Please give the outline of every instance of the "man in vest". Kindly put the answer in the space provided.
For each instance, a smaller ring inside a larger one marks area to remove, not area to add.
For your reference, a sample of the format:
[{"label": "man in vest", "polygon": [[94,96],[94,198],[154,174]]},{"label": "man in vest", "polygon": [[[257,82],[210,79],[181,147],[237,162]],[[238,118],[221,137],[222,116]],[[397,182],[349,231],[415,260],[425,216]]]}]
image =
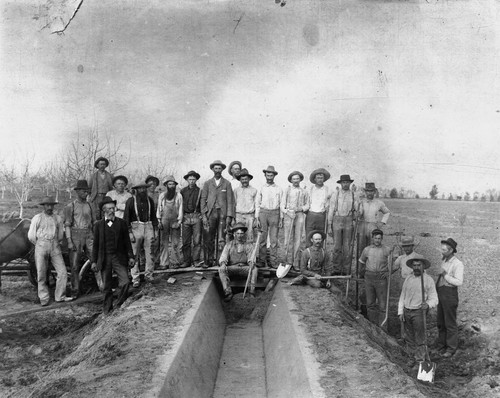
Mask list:
[{"label": "man in vest", "polygon": [[[146,259],[145,270],[144,274],[146,283],[151,283],[153,279],[154,264],[152,256],[152,244],[156,234],[156,230],[158,226],[158,221],[156,217],[154,202],[147,194],[148,184],[141,183],[131,188],[136,190],[136,194],[127,200],[125,208],[124,217],[129,233],[134,255],[137,260],[142,249],[144,249]],[[133,287],[139,287],[140,283],[140,278],[139,261],[136,262],[131,271]]]},{"label": "man in vest", "polygon": [[358,201],[350,187],[353,182],[349,175],[341,175],[337,183],[341,185],[341,189],[336,191],[331,197],[328,216],[328,229],[330,236],[333,236],[333,266],[336,271],[346,271],[350,274],[352,252],[350,252],[353,229],[353,220],[355,220],[356,214],[358,207]]},{"label": "man in vest", "polygon": [[201,234],[202,226],[200,204],[201,189],[196,184],[200,176],[197,172],[192,170],[187,173],[183,178],[188,182],[188,186],[181,189],[180,193],[183,199],[182,243],[182,249],[184,261],[183,267],[195,266],[200,262],[201,240]]},{"label": "man in vest", "polygon": [[103,157],[100,157],[95,161],[94,166],[97,170],[91,177],[88,182],[89,186],[91,192],[89,201],[93,205],[96,216],[96,219],[101,219],[100,204],[107,193],[113,189],[113,175],[105,170],[109,165],[109,160]]},{"label": "man in vest", "polygon": [[[313,171],[310,176],[310,181],[313,185],[309,191],[309,208],[305,222],[305,229],[306,235],[309,235],[311,231],[316,230],[324,231],[327,224],[328,207],[331,194],[328,188],[324,183],[330,178],[330,174],[325,168],[320,168]],[[311,242],[306,242],[306,246],[310,246]]]},{"label": "man in vest", "polygon": [[[373,230],[376,229],[382,230],[382,227],[386,225],[390,215],[390,212],[382,200],[375,198],[374,199],[376,190],[375,183],[365,183],[365,190],[366,198],[361,200],[359,215],[359,233],[360,237],[359,248],[360,252],[367,246],[369,245]],[[379,213],[383,214],[381,220],[379,220]]]},{"label": "man in vest", "polygon": [[[145,183],[149,185],[148,190],[148,196],[154,201],[155,207],[155,215],[157,210],[159,196],[159,192],[157,192],[157,188],[159,185],[159,180],[156,176],[148,175],[145,180]],[[160,244],[161,238],[160,234],[162,233],[158,230],[152,245],[153,259],[155,266],[159,266],[160,262]]]},{"label": "man in vest", "polygon": [[257,189],[251,186],[250,187],[250,182],[254,177],[249,173],[247,169],[243,169],[237,178],[241,184],[234,190],[234,194],[236,206],[236,222],[241,223],[247,227],[246,240],[249,243],[253,243],[254,239],[253,233],[255,218],[255,202],[257,193]]},{"label": "man in vest", "polygon": [[129,286],[128,267],[133,267],[135,263],[134,256],[126,222],[114,215],[116,203],[109,197],[104,197],[101,203],[101,211],[103,215],[102,219],[97,221],[94,228],[94,235],[92,255],[92,269],[96,272],[101,272],[103,280],[103,292],[104,296],[103,305],[103,313],[106,315],[112,311],[113,306],[112,276],[114,271],[118,277],[118,294],[117,307],[121,306],[128,296]]},{"label": "man in vest", "polygon": [[[69,257],[71,268],[71,274],[72,296],[75,300],[81,294],[79,273],[81,268],[82,255],[85,254],[90,261],[93,245],[93,226],[96,220],[95,215],[91,206],[87,199],[89,188],[86,180],[78,180],[75,188],[74,189],[78,197],[64,208],[64,224],[69,252]],[[101,291],[102,289],[102,279],[100,273],[95,273],[96,281]]]},{"label": "man in vest", "polygon": [[[156,215],[159,223],[159,227],[161,231],[161,248],[160,269],[173,268],[178,268],[180,264],[180,242],[181,226],[183,219],[183,198],[181,194],[176,191],[177,183],[172,175],[166,177],[163,185],[168,189],[160,194]],[[172,259],[169,255],[169,238],[171,238],[172,246]]]},{"label": "man in vest", "polygon": [[253,245],[245,242],[245,235],[247,228],[243,223],[236,223],[230,231],[234,236],[234,240],[228,242],[225,246],[219,260],[220,265],[219,270],[219,275],[225,294],[224,301],[229,302],[233,296],[229,276],[239,276],[248,277],[248,273],[251,271],[249,292],[251,296],[255,296],[255,287],[258,271],[256,266],[251,260]]},{"label": "man in vest", "polygon": [[113,182],[114,190],[107,192],[106,196],[110,197],[117,202],[116,207],[115,216],[123,219],[124,215],[125,207],[127,200],[132,197],[132,194],[126,191],[125,189],[128,184],[128,180],[125,176],[122,175],[113,177]]},{"label": "man in vest", "polygon": [[[304,178],[303,174],[298,171],[294,171],[288,175],[288,181],[292,184],[285,191],[281,207],[281,211],[283,215],[284,225],[284,243],[287,256],[291,252],[291,263],[295,271],[298,271],[300,259],[299,254],[302,236],[304,231],[305,215],[309,208],[309,199],[307,190],[301,187],[300,184]],[[288,258],[285,258],[285,263],[288,263]]]}]

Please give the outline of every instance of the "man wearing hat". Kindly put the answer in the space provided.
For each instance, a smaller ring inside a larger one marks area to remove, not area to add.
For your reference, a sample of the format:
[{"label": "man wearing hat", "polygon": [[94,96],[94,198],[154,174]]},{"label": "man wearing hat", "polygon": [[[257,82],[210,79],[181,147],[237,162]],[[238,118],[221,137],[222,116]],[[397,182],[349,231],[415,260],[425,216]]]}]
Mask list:
[{"label": "man wearing hat", "polygon": [[383,232],[378,229],[372,230],[372,243],[364,249],[359,259],[360,266],[360,277],[364,276],[365,282],[366,303],[367,309],[368,320],[379,326],[385,317],[387,295],[388,293],[388,280],[389,274],[388,265],[391,252],[390,248],[382,244],[383,236]]},{"label": "man wearing hat", "polygon": [[133,196],[128,192],[125,189],[128,184],[128,180],[125,176],[121,175],[113,177],[112,181],[113,181],[114,190],[107,192],[106,196],[110,197],[117,202],[116,207],[115,216],[123,219],[124,217],[125,206],[128,199]]},{"label": "man wearing hat", "polygon": [[[180,242],[181,226],[183,219],[183,197],[176,189],[178,184],[173,176],[169,174],[163,184],[166,188],[166,191],[162,192],[159,197],[158,205],[156,214],[161,232],[161,244],[160,269],[173,268],[178,268],[180,264]],[[172,248],[172,259],[169,255],[169,238],[171,238]]]},{"label": "man wearing hat", "polygon": [[[274,178],[278,173],[273,166],[268,166],[263,172],[267,182],[258,190],[256,198],[256,218],[257,228],[261,228],[262,232],[260,240],[259,261],[263,267],[267,261],[268,267],[277,268],[277,255],[278,237],[279,229],[282,228],[283,220],[283,216],[281,213],[281,206],[283,199],[283,191],[279,186],[274,183]],[[267,244],[268,234],[270,243],[269,252],[268,258]]]},{"label": "man wearing hat", "polygon": [[[157,188],[160,182],[158,178],[149,174],[145,179],[145,183],[148,184],[148,189],[147,191],[148,195],[153,201],[155,205],[155,213],[158,205],[159,192],[157,192]],[[160,231],[156,234],[152,244],[153,260],[155,266],[159,266],[160,260]]]},{"label": "man wearing hat", "polygon": [[[308,210],[305,222],[305,230],[307,235],[314,230],[320,230],[325,231],[327,220],[328,207],[331,195],[329,188],[323,184],[332,176],[325,168],[320,168],[313,171],[310,176],[310,181],[313,185],[309,191],[309,210]],[[307,246],[309,246],[310,242],[307,242]]]},{"label": "man wearing hat", "polygon": [[240,182],[238,178],[241,172],[242,168],[242,164],[240,161],[237,160],[233,161],[229,164],[228,172],[232,177],[230,181],[234,194],[235,189],[240,186]]},{"label": "man wearing hat", "polygon": [[187,267],[198,264],[200,260],[201,242],[201,233],[202,227],[200,203],[201,189],[195,184],[200,177],[197,172],[192,170],[187,173],[183,178],[188,182],[188,186],[181,189],[180,193],[183,200],[182,242],[182,249],[184,261],[183,267]]},{"label": "man wearing hat", "polygon": [[327,251],[323,247],[323,242],[326,238],[326,234],[320,230],[318,230],[309,232],[307,239],[312,245],[303,250],[300,265],[301,274],[295,278],[289,283],[292,285],[300,285],[305,283],[312,287],[317,288],[325,287],[330,290],[332,286],[330,279],[325,281],[320,278],[327,276],[331,276],[331,272],[330,259]]},{"label": "man wearing hat", "polygon": [[50,296],[46,278],[47,274],[49,258],[56,271],[57,275],[55,294],[55,302],[71,301],[71,297],[66,297],[67,273],[66,267],[62,255],[60,245],[63,239],[64,230],[63,226],[57,216],[53,214],[54,207],[57,203],[53,197],[47,197],[39,204],[44,207],[44,211],[34,216],[31,222],[28,234],[28,238],[35,246],[35,259],[37,271],[38,291],[38,296],[42,306],[48,305],[50,301]]},{"label": "man wearing hat", "polygon": [[454,255],[457,251],[457,242],[451,238],[441,241],[441,246],[442,260],[440,273],[436,284],[439,301],[437,313],[437,325],[438,329],[437,350],[445,357],[450,357],[455,354],[458,347],[458,340],[457,311],[459,299],[458,298],[458,287],[463,285],[464,264]]},{"label": "man wearing hat", "polygon": [[[386,225],[390,215],[390,212],[382,200],[374,198],[376,189],[375,183],[365,183],[365,190],[366,198],[361,200],[359,216],[359,234],[360,238],[359,247],[361,251],[370,244],[371,233],[375,229],[380,229],[385,225]],[[379,222],[378,218],[379,212],[383,215],[381,220]]]},{"label": "man wearing hat", "polygon": [[[138,257],[142,249],[144,249],[146,261],[144,274],[146,282],[152,282],[153,278],[154,264],[152,253],[152,246],[158,226],[158,220],[156,216],[154,201],[148,196],[147,191],[149,185],[145,183],[141,183],[131,188],[136,191],[135,195],[129,198],[126,203],[124,215],[124,220],[128,228],[134,256]],[[136,261],[135,266],[131,269],[132,281],[134,287],[140,286],[139,261]]]},{"label": "man wearing hat", "polygon": [[253,243],[254,238],[253,233],[253,229],[255,218],[255,202],[257,193],[257,189],[249,185],[250,181],[254,178],[248,171],[247,169],[243,169],[237,178],[240,183],[238,187],[234,189],[235,205],[236,222],[245,225],[247,229],[246,240],[249,243]]},{"label": "man wearing hat", "polygon": [[402,236],[400,244],[405,254],[399,256],[394,263],[394,268],[393,272],[400,270],[401,280],[404,281],[408,276],[413,274],[413,268],[406,266],[407,261],[415,257],[422,256],[414,251],[415,241],[413,236]]},{"label": "man wearing hat", "polygon": [[103,218],[97,221],[94,228],[94,234],[92,256],[92,269],[96,272],[101,272],[103,281],[103,313],[108,314],[113,308],[113,300],[112,277],[114,271],[118,278],[118,294],[117,307],[121,306],[128,296],[129,286],[128,267],[132,268],[135,263],[133,251],[126,221],[115,216],[115,210],[116,202],[109,197],[104,197],[100,205]]},{"label": "man wearing hat", "polygon": [[[86,180],[78,180],[75,189],[78,198],[64,207],[64,224],[69,252],[69,257],[71,268],[72,297],[76,298],[81,294],[79,274],[81,266],[81,260],[82,254],[86,254],[87,258],[91,260],[91,256],[93,245],[93,226],[96,220],[95,215],[90,204],[87,199],[89,188]],[[102,279],[100,273],[95,274],[98,286],[102,290]]]},{"label": "man wearing hat", "polygon": [[245,235],[247,228],[243,223],[237,223],[232,227],[231,232],[234,236],[234,240],[227,242],[220,257],[219,264],[219,274],[225,295],[224,301],[230,301],[233,296],[230,284],[229,276],[237,276],[248,277],[251,268],[249,294],[255,296],[255,286],[258,272],[257,268],[251,261],[251,257],[253,249],[253,245],[245,242]]},{"label": "man wearing hat", "polygon": [[96,215],[96,219],[101,219],[100,207],[100,203],[109,191],[113,190],[113,175],[104,169],[109,166],[109,160],[103,157],[99,157],[99,158],[95,160],[94,166],[97,170],[91,177],[88,182],[90,190],[90,197],[89,202],[93,205]]},{"label": "man wearing hat", "polygon": [[354,189],[349,189],[353,181],[349,175],[341,175],[337,183],[341,185],[341,189],[336,191],[331,197],[328,215],[328,231],[332,231],[334,247],[333,250],[333,265],[336,270],[342,270],[346,269],[350,271],[352,253],[350,251],[350,246],[352,238],[353,228],[353,222],[356,216],[356,212],[358,208],[358,199],[354,193]]},{"label": "man wearing hat", "polygon": [[[214,172],[214,177],[205,182],[201,191],[200,204],[204,229],[204,257],[205,255],[204,267],[210,266],[218,260],[214,254],[216,243],[220,249],[225,241],[226,226],[230,226],[235,215],[234,197],[231,185],[229,181],[222,177],[222,172],[227,166],[219,160],[210,163],[210,169]],[[214,241],[218,235],[218,243]]]},{"label": "man wearing hat", "polygon": [[[405,265],[413,271],[405,280],[399,300],[398,309],[398,315],[405,328],[405,339],[409,347],[414,353],[415,360],[420,362],[425,360],[426,346],[426,341],[423,312],[438,305],[438,298],[434,281],[424,270],[430,268],[430,262],[421,255],[417,255],[407,260]],[[424,293],[425,302],[422,302],[421,277],[423,271]]]},{"label": "man wearing hat", "polygon": [[[291,184],[287,188],[284,194],[281,209],[283,215],[284,225],[284,233],[285,239],[284,243],[286,250],[286,256],[287,258],[290,251],[289,245],[291,244],[291,263],[295,270],[298,270],[300,261],[299,254],[302,236],[304,230],[305,214],[309,208],[309,200],[307,190],[301,187],[300,184],[304,178],[303,174],[298,171],[294,171],[288,175],[288,180]],[[286,257],[284,262],[289,262]]]}]

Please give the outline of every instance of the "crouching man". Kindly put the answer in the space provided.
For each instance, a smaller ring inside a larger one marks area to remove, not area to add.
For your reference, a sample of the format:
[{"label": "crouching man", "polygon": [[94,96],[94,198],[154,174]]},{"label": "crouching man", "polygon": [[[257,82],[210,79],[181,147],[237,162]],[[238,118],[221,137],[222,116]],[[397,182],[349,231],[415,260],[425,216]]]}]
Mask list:
[{"label": "crouching man", "polygon": [[225,294],[224,301],[227,302],[231,300],[233,296],[231,288],[229,284],[230,282],[229,275],[234,276],[241,276],[248,277],[248,273],[251,269],[250,287],[249,292],[251,296],[255,296],[255,286],[258,272],[252,260],[253,245],[245,242],[245,235],[247,231],[247,227],[241,223],[236,223],[231,230],[235,239],[227,243],[224,248],[219,261],[220,265],[219,270],[219,274]]},{"label": "crouching man", "polygon": [[422,267],[424,270],[430,267],[430,262],[422,256],[418,254],[414,257],[406,261],[406,265],[414,271],[405,279],[399,301],[398,310],[398,314],[400,321],[404,324],[405,332],[405,339],[409,347],[414,353],[415,360],[420,362],[425,360],[426,341],[425,330],[425,322],[424,318],[427,314],[427,309],[436,307],[438,303],[438,297],[434,281],[430,276],[423,271],[423,283],[424,287],[422,292]]},{"label": "crouching man", "polygon": [[290,285],[297,285],[306,284],[312,287],[319,288],[324,287],[331,290],[333,292],[337,293],[338,289],[332,285],[330,280],[322,280],[323,277],[331,276],[332,271],[331,266],[330,257],[327,251],[323,247],[323,242],[327,235],[322,231],[316,230],[310,232],[307,238],[307,242],[310,242],[311,246],[303,250],[301,258],[300,267],[301,274],[295,278],[290,282]]}]

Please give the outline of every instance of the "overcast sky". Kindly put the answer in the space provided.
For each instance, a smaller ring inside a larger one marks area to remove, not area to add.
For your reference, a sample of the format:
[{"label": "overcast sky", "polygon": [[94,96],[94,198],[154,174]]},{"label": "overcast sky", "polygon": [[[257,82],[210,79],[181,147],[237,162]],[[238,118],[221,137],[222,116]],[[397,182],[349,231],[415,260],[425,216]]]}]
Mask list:
[{"label": "overcast sky", "polygon": [[8,163],[34,152],[38,164],[55,158],[76,133],[98,125],[100,130],[130,140],[132,147],[131,168],[160,157],[178,171],[177,180],[191,168],[209,176],[208,164],[218,158],[227,163],[238,158],[255,175],[254,186],[263,181],[262,169],[273,164],[279,172],[278,182],[285,186],[287,174],[296,168],[307,175],[315,168],[326,167],[335,178],[349,172],[360,185],[369,180],[385,188],[404,187],[426,195],[434,183],[444,192],[484,191],[491,188],[500,189],[500,148],[499,5],[489,0],[463,2],[316,0],[289,0],[285,7],[276,6],[273,0],[194,1],[131,1],[85,0],[63,35],[51,34],[57,11],[67,20],[73,9],[47,10],[43,2],[1,1],[0,48],[0,155]]}]

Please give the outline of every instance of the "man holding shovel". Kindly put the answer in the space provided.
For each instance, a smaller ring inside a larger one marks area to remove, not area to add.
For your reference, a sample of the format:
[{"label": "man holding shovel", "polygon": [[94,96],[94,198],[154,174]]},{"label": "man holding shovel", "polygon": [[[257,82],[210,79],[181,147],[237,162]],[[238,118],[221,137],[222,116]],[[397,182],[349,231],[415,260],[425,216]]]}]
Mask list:
[{"label": "man holding shovel", "polygon": [[305,220],[305,214],[309,208],[309,202],[307,190],[301,187],[300,184],[304,178],[303,174],[298,171],[294,171],[288,175],[288,180],[292,185],[288,187],[284,195],[281,208],[282,213],[284,216],[284,231],[285,239],[284,244],[286,249],[285,260],[287,264],[289,250],[291,249],[291,263],[295,271],[299,271],[299,253]]},{"label": "man holding shovel", "polygon": [[[408,259],[405,265],[412,269],[412,274],[409,275],[404,282],[398,305],[398,315],[405,328],[405,339],[409,347],[414,353],[414,357],[416,361],[421,362],[426,360],[426,323],[424,318],[427,314],[428,309],[438,306],[438,298],[435,286],[434,281],[424,270],[430,268],[430,262],[421,255],[417,255],[412,258]],[[422,298],[422,282],[424,295]]]}]

